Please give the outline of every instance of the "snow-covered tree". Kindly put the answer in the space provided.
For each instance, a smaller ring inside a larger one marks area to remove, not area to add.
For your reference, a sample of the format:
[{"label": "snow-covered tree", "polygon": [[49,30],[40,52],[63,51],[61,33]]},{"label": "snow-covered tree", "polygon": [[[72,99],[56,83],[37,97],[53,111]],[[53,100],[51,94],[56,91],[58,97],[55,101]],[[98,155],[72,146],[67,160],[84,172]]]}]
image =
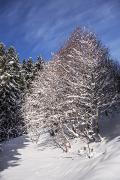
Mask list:
[{"label": "snow-covered tree", "polygon": [[69,139],[76,137],[81,137],[85,138],[88,143],[92,141],[100,140],[99,131],[99,117],[102,112],[114,105],[119,101],[119,95],[116,89],[116,73],[114,63],[110,59],[108,51],[101,43],[96,37],[93,33],[77,28],[65,44],[65,45],[54,57],[53,61],[48,63],[45,67],[43,73],[38,75],[32,85],[32,90],[30,95],[26,95],[24,114],[29,131],[33,133],[35,139],[38,139],[42,128],[49,130],[51,135],[53,136],[56,143],[66,151],[70,145]]},{"label": "snow-covered tree", "polygon": [[[33,134],[35,134],[35,138],[38,138],[36,134],[39,134],[40,132],[41,127],[46,126],[46,122],[48,125],[48,121],[47,116],[49,116],[50,115],[49,110],[50,104],[52,100],[52,92],[51,83],[49,82],[49,78],[53,79],[51,78],[53,77],[52,75],[47,73],[50,66],[48,64],[47,66],[45,65],[44,71],[38,73],[38,77],[37,75],[31,87],[30,93],[26,93],[25,100],[24,108],[23,109],[26,123],[28,131],[32,133]],[[50,101],[49,99],[50,97]],[[28,112],[30,113],[27,113]]]},{"label": "snow-covered tree", "polygon": [[68,41],[65,46],[58,54],[60,60],[59,65],[60,72],[63,72],[59,75],[63,78],[64,76],[63,85],[63,89],[67,89],[63,95],[66,99],[63,104],[63,112],[67,114],[68,124],[70,123],[69,127],[71,126],[70,130],[75,129],[75,133],[76,131],[79,136],[84,135],[89,141],[98,139],[99,131],[99,116],[101,113],[119,102],[119,94],[117,93],[116,86],[117,85],[115,75],[116,77],[116,73],[114,67],[114,62],[110,59],[108,51],[101,43],[101,42],[97,40],[96,36],[92,33],[82,30],[78,28],[72,35]]},{"label": "snow-covered tree", "polygon": [[[21,113],[21,100],[22,92],[21,94],[22,84],[21,86],[22,79],[20,71],[20,66],[19,62],[18,57],[13,47],[6,49],[4,45],[1,44],[0,47],[0,92],[0,141],[3,140],[8,139],[11,137],[15,137],[21,134],[22,134],[23,121]],[[3,50],[4,48],[4,52]]]},{"label": "snow-covered tree", "polygon": [[40,71],[43,70],[44,62],[43,58],[40,56],[38,56],[36,61],[35,62],[34,67],[35,65],[34,72],[35,76],[39,70]]},{"label": "snow-covered tree", "polygon": [[40,71],[43,69],[44,61],[42,58],[43,57],[38,56],[36,61],[33,61],[32,58],[30,58],[27,60],[24,59],[22,63],[22,73],[25,84],[25,88],[26,90],[30,90],[31,84],[35,77],[38,73]]}]

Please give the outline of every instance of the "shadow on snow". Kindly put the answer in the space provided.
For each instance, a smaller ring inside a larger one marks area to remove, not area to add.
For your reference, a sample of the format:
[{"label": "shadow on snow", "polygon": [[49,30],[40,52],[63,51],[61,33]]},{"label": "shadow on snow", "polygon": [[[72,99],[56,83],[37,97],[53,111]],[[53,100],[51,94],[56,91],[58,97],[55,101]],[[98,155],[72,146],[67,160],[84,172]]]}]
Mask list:
[{"label": "shadow on snow", "polygon": [[10,167],[18,166],[20,162],[21,156],[20,151],[19,153],[19,149],[25,148],[27,145],[29,141],[27,137],[23,136],[20,137],[16,138],[15,138],[5,142],[1,143],[1,146],[2,150],[0,150],[0,171],[2,171]]}]

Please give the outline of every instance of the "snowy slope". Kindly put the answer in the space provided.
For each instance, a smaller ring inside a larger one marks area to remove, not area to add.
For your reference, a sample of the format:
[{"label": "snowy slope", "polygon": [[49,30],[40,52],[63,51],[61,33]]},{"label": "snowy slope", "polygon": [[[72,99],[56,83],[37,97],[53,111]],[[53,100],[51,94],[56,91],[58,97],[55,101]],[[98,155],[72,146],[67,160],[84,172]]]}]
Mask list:
[{"label": "snowy slope", "polygon": [[114,180],[120,180],[120,136],[111,141],[106,144],[104,140],[101,144],[97,144],[95,148],[95,152],[94,156],[90,159],[82,155],[83,156],[78,155],[77,151],[78,145],[76,145],[77,147],[67,154],[62,152],[60,149],[49,147],[44,148],[43,150],[41,146],[38,147],[34,144],[26,137],[20,137],[10,141],[10,142],[3,145],[3,151],[0,157],[0,164],[1,168],[0,179],[3,180],[67,180],[65,179],[74,180],[102,180],[107,180],[105,179]]},{"label": "snowy slope", "polygon": [[[102,143],[94,143],[89,146],[94,149],[90,156],[93,156],[89,159],[87,156],[87,152],[82,148],[85,146],[81,141],[76,139],[72,143],[73,145],[71,150],[67,154],[62,152],[62,150],[55,147],[51,145],[51,140],[47,140],[45,136],[42,136],[39,145],[33,144],[27,136],[20,137],[12,140],[6,143],[2,144],[2,152],[0,152],[0,180],[67,180],[65,179],[72,180],[120,180],[120,135],[119,114],[115,114],[110,118],[106,117],[102,118],[101,124],[102,134],[107,137],[107,140],[103,139]],[[103,124],[102,120],[104,122],[104,126]]]}]

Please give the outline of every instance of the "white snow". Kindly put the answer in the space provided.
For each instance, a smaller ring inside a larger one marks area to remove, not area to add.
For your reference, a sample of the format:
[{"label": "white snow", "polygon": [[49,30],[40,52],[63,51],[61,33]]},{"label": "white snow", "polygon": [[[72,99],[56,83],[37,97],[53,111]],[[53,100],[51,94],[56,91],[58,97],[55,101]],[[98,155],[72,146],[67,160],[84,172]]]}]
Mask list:
[{"label": "white snow", "polygon": [[20,137],[10,141],[10,142],[3,145],[3,151],[1,154],[0,161],[2,172],[1,170],[0,179],[3,180],[67,180],[65,179],[74,180],[107,180],[105,179],[114,180],[119,180],[120,178],[120,136],[111,141],[107,143],[103,142],[102,144],[98,144],[95,148],[95,153],[91,159],[86,157],[84,151],[82,156],[78,154],[82,154],[82,150],[77,151],[78,145],[77,143],[77,148],[72,149],[72,152],[67,153],[63,153],[60,149],[54,149],[51,147],[45,147],[41,145],[38,146],[34,144],[25,136],[24,137]]},{"label": "white snow", "polygon": [[12,59],[8,64],[12,64],[10,65],[14,64],[14,57],[13,59],[12,57],[13,61]]},{"label": "white snow", "polygon": [[[105,140],[105,137],[101,143],[94,143],[90,145],[91,150],[91,158],[89,159],[87,155],[88,151],[86,144],[85,144],[76,138],[76,139],[72,141],[72,147],[68,153],[64,153],[61,149],[54,147],[49,139],[42,135],[39,144],[37,145],[31,142],[27,136],[23,136],[9,141],[9,142],[2,144],[2,152],[0,152],[0,180],[68,180],[120,180],[120,131],[118,131],[119,123],[119,117],[120,117],[118,114],[111,116],[111,120],[107,117],[102,118],[101,124],[105,127],[101,126],[102,130],[102,134],[106,136],[109,141]],[[103,119],[105,123],[103,125]]]}]

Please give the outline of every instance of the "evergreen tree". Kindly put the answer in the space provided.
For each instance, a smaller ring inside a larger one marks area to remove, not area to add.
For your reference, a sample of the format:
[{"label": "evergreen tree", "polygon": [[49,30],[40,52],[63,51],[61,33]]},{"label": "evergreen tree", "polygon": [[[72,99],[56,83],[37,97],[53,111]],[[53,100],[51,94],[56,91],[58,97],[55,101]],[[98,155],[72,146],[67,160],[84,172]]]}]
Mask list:
[{"label": "evergreen tree", "polygon": [[31,57],[30,59],[29,57],[28,61],[24,60],[23,59],[22,66],[22,72],[24,79],[25,84],[25,88],[26,90],[30,90],[31,84],[35,77],[38,73],[38,72],[43,70],[44,62],[42,58],[43,57],[38,56],[36,61],[34,62]]},{"label": "evergreen tree", "polygon": [[0,43],[0,56],[3,56],[5,53],[5,45],[2,43]]},{"label": "evergreen tree", "polygon": [[[21,86],[20,82],[22,81],[21,77],[19,60],[17,55],[16,52],[13,47],[12,47],[7,50],[6,50],[4,46],[1,46],[0,51],[1,53],[2,51],[0,58],[0,98],[0,141],[3,140],[8,139],[11,137],[15,137],[21,134],[22,134],[23,122],[23,120],[21,114],[21,101],[22,95],[21,90]],[[4,51],[1,49],[5,49]]]},{"label": "evergreen tree", "polygon": [[44,65],[44,61],[42,57],[40,56],[38,56],[34,66],[35,66],[34,71],[36,75],[37,73],[37,72],[42,70]]}]

